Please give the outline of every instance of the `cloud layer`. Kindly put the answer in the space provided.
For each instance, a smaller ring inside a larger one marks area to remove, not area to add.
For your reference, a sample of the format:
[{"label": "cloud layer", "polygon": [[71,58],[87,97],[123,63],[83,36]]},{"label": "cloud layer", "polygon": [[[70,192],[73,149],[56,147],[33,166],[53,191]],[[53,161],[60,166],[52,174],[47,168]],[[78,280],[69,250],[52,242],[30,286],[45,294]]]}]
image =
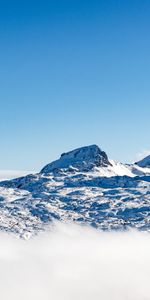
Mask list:
[{"label": "cloud layer", "polygon": [[11,179],[27,175],[28,174],[33,173],[31,172],[25,171],[9,170],[0,170],[0,181],[8,179]]},{"label": "cloud layer", "polygon": [[127,233],[99,233],[95,230],[78,226],[58,224],[51,233],[42,234],[34,239],[29,241],[16,240],[15,238],[1,234],[0,239],[0,287],[1,299],[6,300],[42,300],[85,300],[111,300],[149,300],[150,288],[149,282],[150,274],[150,234],[133,232]]}]

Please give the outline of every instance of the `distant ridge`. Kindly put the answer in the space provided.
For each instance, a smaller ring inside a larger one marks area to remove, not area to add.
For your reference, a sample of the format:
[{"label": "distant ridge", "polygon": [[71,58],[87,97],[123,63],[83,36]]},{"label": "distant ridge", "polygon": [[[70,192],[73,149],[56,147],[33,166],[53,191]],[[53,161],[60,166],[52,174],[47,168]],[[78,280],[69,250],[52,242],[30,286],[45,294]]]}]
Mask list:
[{"label": "distant ridge", "polygon": [[148,156],[141,160],[135,163],[137,164],[137,165],[143,168],[145,168],[150,167],[150,155],[148,155]]}]

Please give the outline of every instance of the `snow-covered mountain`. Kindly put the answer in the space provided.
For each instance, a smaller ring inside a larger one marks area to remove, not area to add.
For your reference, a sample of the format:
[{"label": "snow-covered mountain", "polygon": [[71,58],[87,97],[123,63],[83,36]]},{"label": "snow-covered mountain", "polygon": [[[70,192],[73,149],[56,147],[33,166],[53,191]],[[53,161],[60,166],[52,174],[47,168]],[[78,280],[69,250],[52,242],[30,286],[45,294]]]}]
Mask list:
[{"label": "snow-covered mountain", "polygon": [[93,167],[106,167],[111,166],[111,164],[108,159],[107,154],[103,151],[96,145],[91,145],[93,146],[88,146],[76,149],[67,153],[63,153],[59,159],[49,164],[41,170],[41,173],[49,173],[57,169],[75,168],[78,171],[88,171],[93,169]]},{"label": "snow-covered mountain", "polygon": [[123,229],[133,227],[142,230],[150,230],[150,167],[147,163],[142,166],[140,162],[130,165],[123,164],[109,159],[105,152],[95,145],[84,147],[62,154],[60,158],[44,167],[40,173],[26,176],[7,181],[0,182],[0,230],[17,233],[20,236],[27,237],[37,232],[54,223],[50,222],[56,220],[66,222],[74,221],[73,222],[90,225],[102,230]]},{"label": "snow-covered mountain", "polygon": [[130,165],[124,164],[108,159],[107,154],[103,151],[96,145],[92,145],[90,146],[82,147],[66,153],[63,153],[59,159],[45,166],[40,172],[45,174],[57,171],[58,170],[67,170],[72,172],[73,170],[77,172],[93,172],[99,176],[104,176],[109,177],[118,175],[121,176],[126,175],[132,177],[138,175],[145,175],[150,174],[150,166],[146,168],[146,164],[144,167],[140,166],[140,162]]}]

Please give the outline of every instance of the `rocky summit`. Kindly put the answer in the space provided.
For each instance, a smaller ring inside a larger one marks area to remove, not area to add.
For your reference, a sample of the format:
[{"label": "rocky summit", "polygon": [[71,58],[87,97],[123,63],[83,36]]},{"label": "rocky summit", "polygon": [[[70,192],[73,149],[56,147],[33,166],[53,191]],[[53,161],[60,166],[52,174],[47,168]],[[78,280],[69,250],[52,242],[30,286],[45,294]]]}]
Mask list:
[{"label": "rocky summit", "polygon": [[76,170],[81,171],[88,171],[94,168],[95,167],[106,167],[111,164],[108,159],[107,154],[103,151],[96,145],[92,145],[90,146],[82,147],[72,151],[65,153],[63,153],[59,159],[49,164],[41,170],[41,173],[49,173],[57,169],[67,169],[76,168]]}]

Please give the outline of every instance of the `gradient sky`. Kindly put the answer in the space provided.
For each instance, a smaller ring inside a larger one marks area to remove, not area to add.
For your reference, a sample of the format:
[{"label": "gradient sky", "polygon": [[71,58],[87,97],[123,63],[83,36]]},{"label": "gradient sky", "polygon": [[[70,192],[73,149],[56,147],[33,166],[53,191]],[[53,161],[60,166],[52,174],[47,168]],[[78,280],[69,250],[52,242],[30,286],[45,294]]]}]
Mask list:
[{"label": "gradient sky", "polygon": [[150,0],[130,0],[122,1],[108,0],[90,1],[86,0],[22,1],[6,1],[0,1],[0,112],[1,144],[0,169],[11,169],[38,170],[44,165],[57,157],[61,153],[83,145],[97,144],[108,153],[111,158],[126,162],[133,161],[137,153],[150,148],[149,132],[150,124]]}]

